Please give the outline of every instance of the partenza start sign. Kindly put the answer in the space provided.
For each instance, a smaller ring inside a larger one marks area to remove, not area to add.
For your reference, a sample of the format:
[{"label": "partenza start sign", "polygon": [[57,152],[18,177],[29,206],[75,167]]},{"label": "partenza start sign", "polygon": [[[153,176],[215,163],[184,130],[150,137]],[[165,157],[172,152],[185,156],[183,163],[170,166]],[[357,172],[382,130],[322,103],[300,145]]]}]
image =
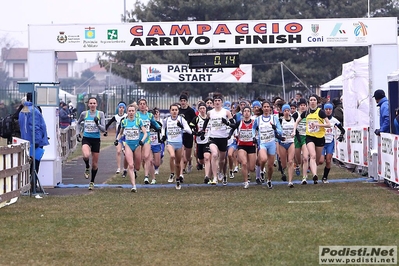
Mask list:
[{"label": "partenza start sign", "polygon": [[258,48],[308,47],[357,46],[366,46],[374,44],[397,44],[397,18],[346,18],[343,19],[276,20],[222,21],[157,22],[110,24],[101,24],[29,25],[29,50],[79,51],[111,51],[144,50],[225,49]]}]

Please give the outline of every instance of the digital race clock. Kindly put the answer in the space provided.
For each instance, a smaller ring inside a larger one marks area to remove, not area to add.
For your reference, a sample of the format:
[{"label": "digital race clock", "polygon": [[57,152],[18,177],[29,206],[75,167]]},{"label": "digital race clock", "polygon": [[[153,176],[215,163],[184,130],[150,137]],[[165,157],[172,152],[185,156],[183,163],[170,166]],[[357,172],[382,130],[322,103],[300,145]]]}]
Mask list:
[{"label": "digital race clock", "polygon": [[198,68],[234,68],[239,67],[240,62],[239,57],[239,52],[222,52],[214,53],[189,53],[189,68],[195,69]]}]

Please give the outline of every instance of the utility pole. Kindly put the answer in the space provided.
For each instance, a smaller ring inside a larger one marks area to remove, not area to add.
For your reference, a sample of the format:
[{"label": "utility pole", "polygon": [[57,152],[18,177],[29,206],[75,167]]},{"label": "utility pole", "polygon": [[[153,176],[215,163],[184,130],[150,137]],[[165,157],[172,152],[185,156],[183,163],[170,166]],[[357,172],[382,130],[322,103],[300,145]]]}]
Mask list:
[{"label": "utility pole", "polygon": [[280,62],[281,70],[282,81],[283,93],[283,99],[286,100],[285,84],[284,75],[284,69],[283,62]]}]

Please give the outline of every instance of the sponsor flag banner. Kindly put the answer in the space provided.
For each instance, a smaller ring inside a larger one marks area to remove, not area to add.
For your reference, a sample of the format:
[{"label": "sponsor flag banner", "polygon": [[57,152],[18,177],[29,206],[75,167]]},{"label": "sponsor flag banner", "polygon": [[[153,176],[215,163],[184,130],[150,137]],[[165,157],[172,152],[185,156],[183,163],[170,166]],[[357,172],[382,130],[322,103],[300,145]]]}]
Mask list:
[{"label": "sponsor flag banner", "polygon": [[190,69],[187,64],[143,64],[141,67],[141,82],[144,83],[252,83],[252,64],[242,64],[237,68],[218,68],[196,69]]},{"label": "sponsor flag banner", "polygon": [[379,145],[378,168],[378,175],[383,177],[383,178],[395,183],[399,184],[398,169],[398,135],[391,134],[387,133],[381,133],[380,140],[381,145]]},{"label": "sponsor flag banner", "polygon": [[339,142],[335,139],[335,148],[333,157],[343,162],[352,164],[360,166],[368,166],[368,128],[357,128],[351,127],[349,128],[345,127],[345,133],[343,142]]},{"label": "sponsor flag banner", "polygon": [[377,44],[397,44],[397,17],[379,17],[377,18],[351,18],[317,19],[263,20],[233,21],[188,21],[166,22],[142,22],[110,24],[64,24],[28,25],[30,50],[73,51],[119,51],[152,50],[183,50],[216,49],[267,48],[335,47],[366,46]]}]

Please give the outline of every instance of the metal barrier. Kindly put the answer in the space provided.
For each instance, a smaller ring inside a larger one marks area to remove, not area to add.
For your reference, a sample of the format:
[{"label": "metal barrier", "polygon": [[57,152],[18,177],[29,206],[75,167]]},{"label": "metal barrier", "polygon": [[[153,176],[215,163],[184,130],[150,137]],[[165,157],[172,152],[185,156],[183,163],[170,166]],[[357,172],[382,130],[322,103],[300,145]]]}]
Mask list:
[{"label": "metal barrier", "polygon": [[13,144],[1,147],[0,148],[0,207],[6,206],[6,203],[14,198],[18,198],[21,192],[27,192],[30,188],[30,166],[29,159],[30,161],[29,150],[29,142],[24,140],[18,139],[17,144]]}]

